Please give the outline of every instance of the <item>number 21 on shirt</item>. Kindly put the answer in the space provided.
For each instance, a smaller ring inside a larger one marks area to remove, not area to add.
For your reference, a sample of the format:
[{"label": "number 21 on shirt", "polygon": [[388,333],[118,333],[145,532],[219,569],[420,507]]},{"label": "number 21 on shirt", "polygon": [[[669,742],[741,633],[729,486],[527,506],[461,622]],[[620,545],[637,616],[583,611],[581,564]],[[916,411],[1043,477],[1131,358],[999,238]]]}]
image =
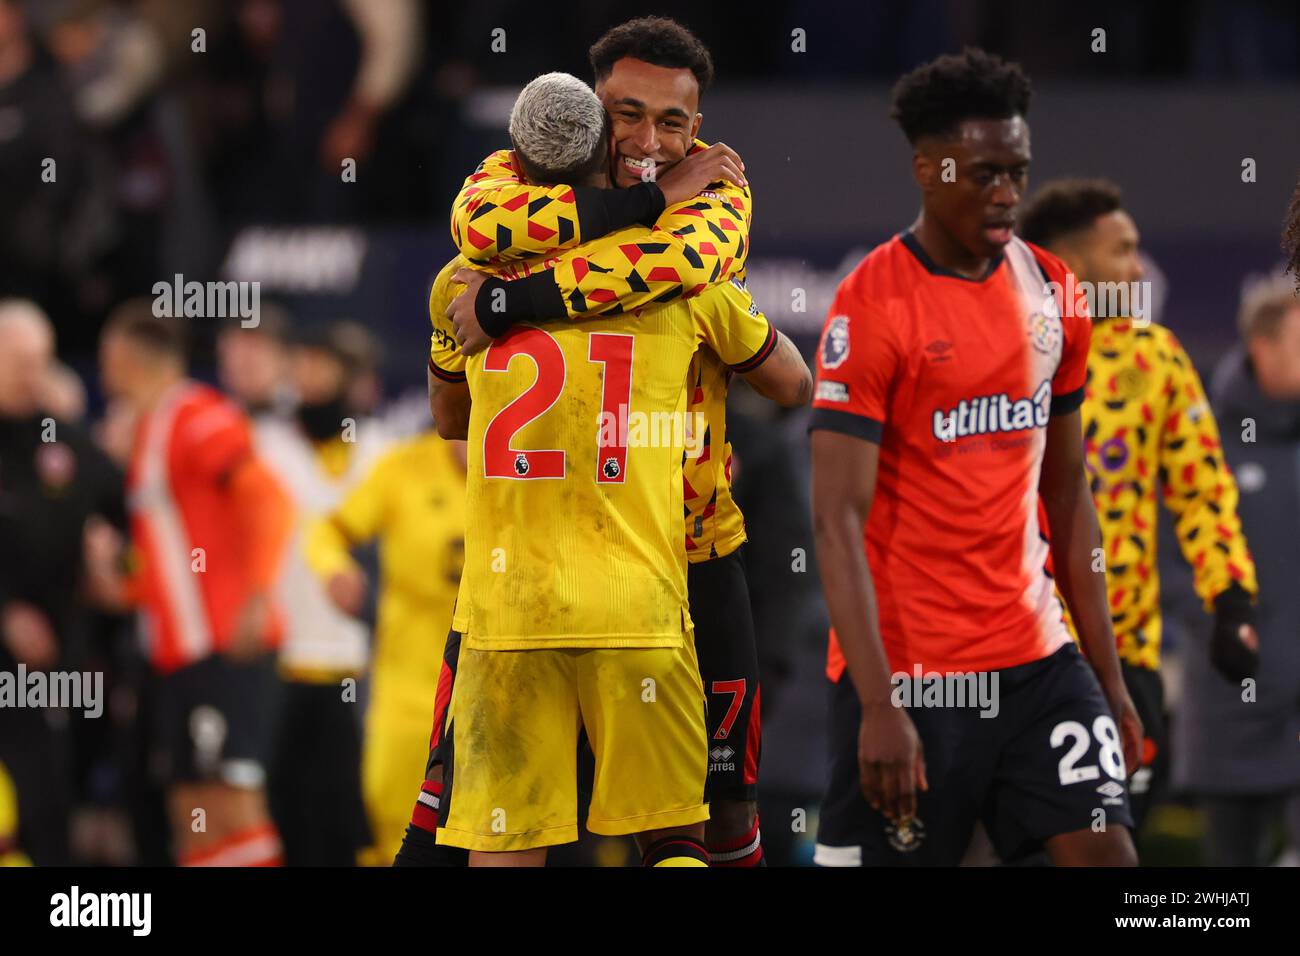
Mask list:
[{"label": "number 21 on shirt", "polygon": [[[486,428],[484,439],[485,477],[518,480],[566,478],[566,452],[562,449],[520,449],[513,447],[514,435],[528,424],[546,414],[561,398],[567,378],[566,360],[561,346],[549,333],[537,328],[524,328],[493,344],[486,352],[482,368],[486,372],[505,372],[515,356],[528,356],[534,363],[538,372],[532,385],[497,413]],[[604,366],[601,412],[597,425],[598,454],[595,479],[598,484],[620,484],[625,482],[627,461],[627,429],[598,427],[606,421],[622,422],[631,401],[631,378],[634,338],[631,334],[590,333],[588,337],[588,360]]]}]

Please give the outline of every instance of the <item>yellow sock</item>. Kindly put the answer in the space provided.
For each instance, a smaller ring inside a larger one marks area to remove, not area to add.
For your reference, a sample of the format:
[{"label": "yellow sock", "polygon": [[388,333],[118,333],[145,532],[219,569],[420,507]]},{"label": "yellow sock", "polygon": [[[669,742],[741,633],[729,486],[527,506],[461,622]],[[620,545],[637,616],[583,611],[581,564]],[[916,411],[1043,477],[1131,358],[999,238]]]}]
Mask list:
[{"label": "yellow sock", "polygon": [[23,866],[31,866],[29,859],[14,847],[18,828],[18,803],[16,789],[4,766],[0,763],[0,867]]},{"label": "yellow sock", "polygon": [[654,864],[654,868],[663,867],[700,867],[707,868],[708,864],[700,860],[693,857],[676,856],[666,858]]}]

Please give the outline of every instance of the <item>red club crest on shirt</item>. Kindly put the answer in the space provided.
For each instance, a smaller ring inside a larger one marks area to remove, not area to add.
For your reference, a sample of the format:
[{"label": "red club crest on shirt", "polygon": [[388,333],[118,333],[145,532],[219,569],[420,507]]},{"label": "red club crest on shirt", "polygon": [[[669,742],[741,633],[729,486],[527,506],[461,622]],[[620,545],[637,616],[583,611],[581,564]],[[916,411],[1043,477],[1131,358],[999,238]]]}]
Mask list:
[{"label": "red club crest on shirt", "polygon": [[1035,348],[1044,354],[1051,355],[1061,346],[1062,328],[1060,320],[1053,309],[1050,313],[1038,312],[1030,317],[1030,336]]}]

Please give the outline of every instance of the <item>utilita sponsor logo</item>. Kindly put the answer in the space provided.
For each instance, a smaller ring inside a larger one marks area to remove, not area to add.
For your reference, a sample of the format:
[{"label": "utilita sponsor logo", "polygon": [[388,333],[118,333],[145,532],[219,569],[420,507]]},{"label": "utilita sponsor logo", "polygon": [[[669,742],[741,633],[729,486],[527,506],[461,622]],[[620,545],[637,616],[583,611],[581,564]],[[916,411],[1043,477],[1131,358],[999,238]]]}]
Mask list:
[{"label": "utilita sponsor logo", "polygon": [[946,411],[937,409],[933,414],[933,434],[938,440],[948,442],[967,436],[1002,432],[1010,432],[1047,427],[1050,415],[1051,388],[1049,380],[1043,380],[1031,398],[1012,399],[1004,393],[960,401],[956,407]]}]

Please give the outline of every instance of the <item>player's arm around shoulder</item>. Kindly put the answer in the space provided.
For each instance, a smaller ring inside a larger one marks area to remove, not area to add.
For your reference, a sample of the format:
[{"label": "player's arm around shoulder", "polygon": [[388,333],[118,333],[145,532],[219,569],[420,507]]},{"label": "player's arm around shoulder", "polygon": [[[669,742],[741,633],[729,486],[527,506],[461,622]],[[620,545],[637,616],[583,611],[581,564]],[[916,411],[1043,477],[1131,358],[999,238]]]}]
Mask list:
[{"label": "player's arm around shoulder", "polygon": [[[466,181],[452,206],[451,228],[453,241],[463,256],[478,266],[553,254],[637,224],[647,229],[655,224],[669,202],[663,188],[651,181],[622,190],[563,184],[541,185],[526,182],[510,150],[500,150],[487,157]],[[676,201],[701,190],[707,183],[703,176],[717,167],[717,162],[697,162],[666,185]]]},{"label": "player's arm around shoulder", "polygon": [[[743,273],[749,253],[749,235],[753,214],[752,190],[746,180],[737,182],[722,178],[708,184],[694,195],[668,206],[656,221],[651,240],[670,243],[671,265],[682,272],[683,286],[688,292],[724,282]],[[672,173],[701,154],[696,153],[684,160]],[[716,144],[708,150],[716,149],[723,144]]]},{"label": "player's arm around shoulder", "polygon": [[[667,205],[650,224],[625,225],[598,238],[587,230],[583,243],[559,256],[553,276],[569,319],[584,319],[612,312],[618,314],[684,297],[692,297],[743,274],[749,251],[749,231],[752,220],[752,195],[739,158],[725,143],[699,147],[669,171],[655,187]],[[609,190],[603,192],[617,194],[633,190]],[[551,315],[534,315],[549,320]]]},{"label": "player's arm around shoulder", "polygon": [[783,332],[773,329],[775,345],[764,359],[755,367],[748,371],[737,369],[748,384],[762,396],[785,408],[794,408],[809,405],[813,392],[813,378],[806,362],[796,346]]},{"label": "player's arm around shoulder", "polygon": [[707,291],[693,311],[698,315],[700,340],[714,350],[723,361],[761,395],[783,407],[799,407],[811,402],[813,386],[812,374],[802,356],[789,338],[775,328],[759,308],[746,287],[737,279]]},{"label": "player's arm around shoulder", "polygon": [[452,205],[450,225],[452,240],[461,255],[470,262],[481,265],[500,259],[516,259],[545,254],[579,239],[573,187],[568,185],[543,186],[526,183],[513,163],[512,151],[503,149],[491,153],[464,182]]}]

